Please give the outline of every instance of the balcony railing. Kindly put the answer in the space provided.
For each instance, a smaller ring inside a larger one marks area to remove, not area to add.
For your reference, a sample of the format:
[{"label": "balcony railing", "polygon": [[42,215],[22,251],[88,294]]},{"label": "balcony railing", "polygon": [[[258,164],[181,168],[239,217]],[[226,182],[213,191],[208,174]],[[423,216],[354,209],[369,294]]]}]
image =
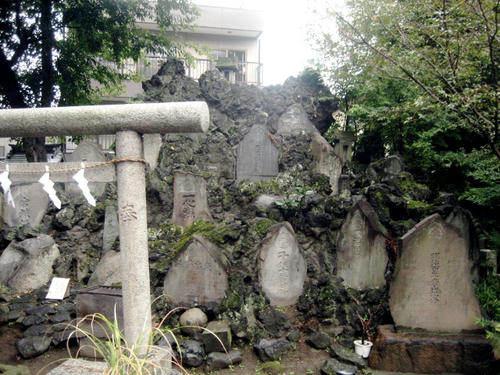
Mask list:
[{"label": "balcony railing", "polygon": [[[262,85],[263,67],[261,63],[249,62],[235,62],[229,66],[220,63],[216,61],[205,59],[195,59],[191,64],[185,63],[186,75],[196,80],[205,72],[212,69],[218,69],[223,72],[227,79],[234,83],[242,83],[260,86]],[[150,79],[167,59],[163,57],[149,57],[144,61],[135,62],[130,60],[120,67],[113,63],[106,62],[106,65],[113,67],[122,73],[127,74],[136,74],[143,79]]]}]

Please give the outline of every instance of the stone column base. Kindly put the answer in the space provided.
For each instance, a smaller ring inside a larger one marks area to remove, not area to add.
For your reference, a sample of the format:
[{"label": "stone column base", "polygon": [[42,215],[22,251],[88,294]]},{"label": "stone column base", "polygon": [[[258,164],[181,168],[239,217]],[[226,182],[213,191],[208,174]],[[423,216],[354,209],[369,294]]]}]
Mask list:
[{"label": "stone column base", "polygon": [[427,332],[398,333],[392,325],[378,326],[378,334],[369,358],[369,367],[378,370],[432,374],[445,373],[458,373],[470,375],[495,375],[500,373],[500,361],[494,358],[492,347],[488,340],[482,334],[443,334]]}]

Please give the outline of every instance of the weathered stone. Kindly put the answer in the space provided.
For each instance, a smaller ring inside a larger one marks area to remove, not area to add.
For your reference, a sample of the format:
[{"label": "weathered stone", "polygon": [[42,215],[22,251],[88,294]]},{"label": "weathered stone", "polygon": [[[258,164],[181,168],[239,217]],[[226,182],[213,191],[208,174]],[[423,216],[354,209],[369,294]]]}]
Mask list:
[{"label": "weathered stone", "polygon": [[29,336],[31,337],[26,337],[16,342],[16,347],[21,356],[25,359],[32,358],[40,355],[47,351],[49,347],[51,342],[51,338],[46,336]]},{"label": "weathered stone", "polygon": [[206,183],[202,176],[190,173],[179,171],[174,172],[174,204],[172,222],[177,225],[185,227],[189,226],[197,219],[212,220],[207,201]]},{"label": "weathered stone", "polygon": [[397,155],[391,155],[384,159],[384,171],[386,174],[393,175],[399,175],[404,169],[404,164],[402,159],[401,156]]},{"label": "weathered stone", "polygon": [[334,151],[337,156],[339,156],[342,161],[343,165],[352,161],[353,148],[356,138],[354,134],[350,132],[344,131],[336,130],[333,137],[334,147]]},{"label": "weathered stone", "polygon": [[0,283],[4,283],[15,293],[24,293],[31,289],[36,289],[48,283],[53,273],[52,267],[55,261],[60,255],[58,248],[52,237],[45,235],[40,235],[39,237],[27,239],[19,243],[12,242],[3,252],[0,258]]},{"label": "weathered stone", "polygon": [[365,200],[360,200],[352,208],[342,226],[337,244],[337,275],[343,278],[346,286],[356,289],[365,289],[378,288],[385,285],[385,272],[388,260],[385,243],[387,232],[379,221],[375,212],[369,204]]},{"label": "weathered stone", "polygon": [[306,342],[313,347],[317,349],[326,349],[330,344],[330,338],[327,334],[320,332],[315,331],[317,332],[314,332],[307,338]]},{"label": "weathered stone", "polygon": [[205,356],[205,352],[201,343],[197,341],[193,340],[187,340],[181,344],[182,358],[182,364],[187,366],[194,367],[199,367],[203,362]]},{"label": "weathered stone", "polygon": [[283,198],[282,196],[272,195],[266,194],[262,194],[258,196],[252,201],[252,204],[259,208],[267,209],[271,207],[275,202]]},{"label": "weathered stone", "polygon": [[277,134],[288,136],[298,136],[311,135],[319,132],[311,121],[310,121],[306,112],[301,104],[292,104],[281,116],[278,121],[278,129]]},{"label": "weathered stone", "polygon": [[368,361],[370,367],[378,370],[436,374],[441,373],[449,373],[495,375],[500,372],[500,360],[495,360],[491,345],[482,334],[440,334],[427,332],[397,333],[392,325],[383,325],[378,327],[378,333]]},{"label": "weathered stone", "polygon": [[396,325],[400,326],[438,331],[458,332],[464,330],[471,330],[478,329],[476,319],[481,316],[479,305],[472,286],[470,271],[471,267],[464,239],[456,228],[446,223],[438,214],[434,214],[419,223],[400,239],[400,255],[397,261],[395,274],[390,291],[390,310]]},{"label": "weathered stone", "polygon": [[260,339],[254,344],[254,348],[260,360],[264,362],[269,361],[274,361],[279,360],[282,355],[291,348],[290,343],[285,339],[278,339],[272,340],[264,339]]},{"label": "weathered stone", "polygon": [[353,375],[357,372],[357,367],[352,365],[345,364],[340,362],[334,358],[326,360],[321,369],[321,374],[326,375],[335,375],[342,374],[349,375]]},{"label": "weathered stone", "polygon": [[[106,161],[106,157],[102,148],[99,144],[84,139],[70,155],[67,158],[69,162],[82,162],[87,165],[91,162],[102,162]],[[81,191],[76,182],[70,182],[65,184],[65,191],[74,198],[84,199]],[[100,197],[104,192],[106,183],[101,182],[89,182],[88,186],[93,196],[96,198]]]},{"label": "weathered stone", "polygon": [[189,244],[178,256],[170,268],[164,280],[164,292],[168,296],[176,303],[203,304],[212,302],[219,303],[224,298],[228,284],[228,280],[226,272],[221,259],[221,253],[220,249],[210,242],[199,236],[194,235]]},{"label": "weathered stone", "polygon": [[201,332],[206,325],[208,319],[206,315],[201,309],[197,308],[192,308],[187,310],[182,314],[179,319],[183,333],[190,335],[192,335],[197,332]]},{"label": "weathered stone", "polygon": [[242,353],[236,350],[235,351],[231,351],[227,354],[223,352],[211,352],[207,357],[207,371],[213,371],[221,369],[228,368],[229,366],[236,365],[242,362]]},{"label": "weathered stone", "polygon": [[28,225],[32,227],[35,227],[40,224],[47,210],[49,202],[49,198],[39,183],[12,186],[11,189],[12,194],[16,207],[13,207],[4,200],[3,205],[3,217],[5,224],[11,227],[15,227],[23,225]]},{"label": "weathered stone", "polygon": [[257,317],[264,327],[269,334],[274,337],[282,337],[291,326],[290,321],[287,315],[282,312],[272,308],[269,308],[263,311],[259,311],[257,314]]},{"label": "weathered stone", "polygon": [[287,306],[296,303],[303,290],[303,286],[306,275],[306,266],[305,261],[300,251],[293,229],[289,223],[285,222],[271,227],[264,241],[258,258],[259,280],[263,290],[273,306]]},{"label": "weathered stone", "polygon": [[81,360],[83,359],[69,359],[66,360],[56,367],[48,372],[47,375],[94,375],[103,373],[109,366],[104,362]]},{"label": "weathered stone", "polygon": [[271,178],[278,174],[278,162],[279,152],[268,135],[270,134],[265,125],[261,124],[256,124],[251,128],[249,132],[238,146],[237,157],[237,181],[241,181],[247,179],[251,181],[259,181]]},{"label": "weathered stone", "polygon": [[202,334],[202,339],[206,353],[218,352],[222,352],[229,351],[231,347],[232,339],[231,330],[228,321],[222,320],[209,322]]},{"label": "weathered stone", "polygon": [[354,365],[360,368],[364,368],[367,366],[367,362],[360,356],[352,351],[341,345],[337,343],[335,343],[330,346],[330,353],[331,357],[335,358],[342,362]]},{"label": "weathered stone", "polygon": [[116,207],[113,205],[107,205],[105,211],[105,216],[103,236],[103,253],[105,253],[112,249],[115,242],[119,236],[119,225]]},{"label": "weathered stone", "polygon": [[151,170],[153,170],[157,167],[158,163],[158,159],[162,143],[162,138],[161,134],[143,134],[143,142],[144,158],[149,164]]},{"label": "weathered stone", "polygon": [[95,270],[92,274],[88,282],[88,286],[95,286],[99,285],[106,286],[111,286],[122,282],[121,272],[120,267],[120,253],[116,251],[108,251],[101,259]]},{"label": "weathered stone", "polygon": [[318,133],[314,133],[311,143],[311,151],[314,161],[313,170],[318,173],[321,173],[329,177],[330,185],[332,190],[332,194],[339,194],[339,179],[342,173],[342,161],[339,156],[335,153],[333,147]]}]

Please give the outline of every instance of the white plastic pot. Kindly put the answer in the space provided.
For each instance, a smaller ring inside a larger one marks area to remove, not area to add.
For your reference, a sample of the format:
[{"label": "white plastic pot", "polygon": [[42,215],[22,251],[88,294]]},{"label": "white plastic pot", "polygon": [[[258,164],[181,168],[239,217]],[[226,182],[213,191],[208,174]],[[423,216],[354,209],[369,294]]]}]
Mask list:
[{"label": "white plastic pot", "polygon": [[354,343],[355,353],[359,355],[363,358],[368,358],[369,354],[373,345],[372,341],[364,340],[364,344],[362,344],[362,340],[355,340]]}]

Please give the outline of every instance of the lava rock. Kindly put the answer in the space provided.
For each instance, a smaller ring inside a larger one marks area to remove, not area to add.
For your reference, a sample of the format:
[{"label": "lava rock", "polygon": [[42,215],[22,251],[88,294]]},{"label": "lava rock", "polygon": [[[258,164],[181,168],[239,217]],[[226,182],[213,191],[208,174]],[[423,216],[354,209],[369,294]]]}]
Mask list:
[{"label": "lava rock", "polygon": [[202,339],[206,353],[217,352],[221,352],[229,350],[231,346],[232,339],[230,326],[228,321],[220,320],[222,321],[213,321],[208,324],[206,328],[202,334]]},{"label": "lava rock", "polygon": [[357,370],[356,366],[344,364],[333,358],[326,360],[321,369],[321,374],[326,375],[336,375],[341,372],[347,374],[355,374]]},{"label": "lava rock", "polygon": [[317,349],[326,349],[330,344],[330,338],[327,334],[320,332],[314,332],[307,338],[306,342],[313,347]]},{"label": "lava rock", "polygon": [[20,340],[16,344],[17,350],[24,359],[32,358],[40,355],[47,351],[51,343],[51,338],[44,336],[32,336],[30,337],[26,337]]},{"label": "lava rock", "polygon": [[298,342],[300,339],[300,333],[299,331],[294,329],[295,330],[292,330],[288,333],[287,338],[290,342]]},{"label": "lava rock", "polygon": [[182,358],[182,364],[187,366],[194,367],[199,367],[203,362],[205,356],[205,352],[201,343],[197,341],[193,340],[188,340],[181,344]]},{"label": "lava rock", "polygon": [[207,371],[219,370],[220,369],[228,368],[229,366],[238,364],[242,362],[242,352],[235,350],[228,353],[228,354],[220,352],[213,352],[207,355]]},{"label": "lava rock", "polygon": [[360,368],[364,368],[368,366],[365,360],[357,354],[348,349],[340,344],[335,343],[330,346],[330,353],[331,357],[335,358],[343,362],[347,362],[348,363],[356,366]]},{"label": "lava rock", "polygon": [[269,339],[260,339],[254,344],[254,349],[259,357],[263,362],[279,360],[282,354],[289,350],[291,346],[289,342],[285,339],[267,340]]},{"label": "lava rock", "polygon": [[274,337],[279,337],[283,336],[284,332],[290,329],[291,325],[287,315],[282,312],[275,309],[270,308],[263,311],[259,311],[257,315],[258,320],[262,322],[266,330]]}]

